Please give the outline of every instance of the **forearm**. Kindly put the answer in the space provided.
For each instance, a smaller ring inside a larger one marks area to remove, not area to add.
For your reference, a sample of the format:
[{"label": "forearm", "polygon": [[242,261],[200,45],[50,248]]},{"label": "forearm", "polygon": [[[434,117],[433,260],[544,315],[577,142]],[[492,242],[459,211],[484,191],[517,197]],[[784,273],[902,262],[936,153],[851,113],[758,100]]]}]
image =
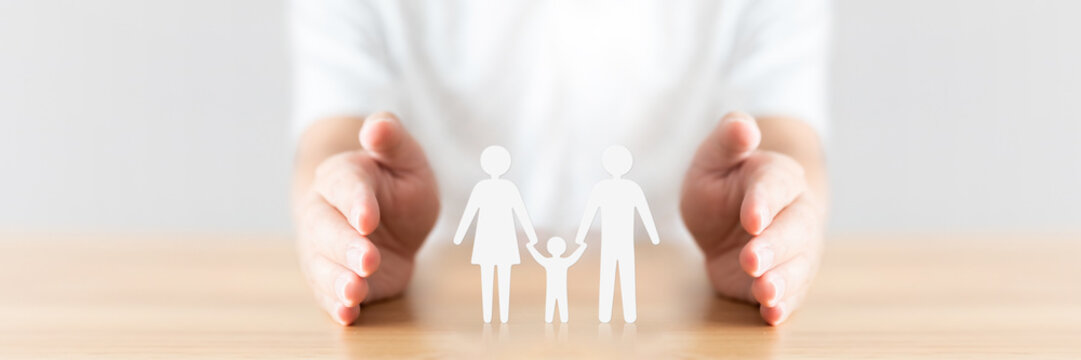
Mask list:
[{"label": "forearm", "polygon": [[828,192],[828,179],[825,164],[824,153],[820,139],[816,131],[806,123],[794,118],[765,116],[757,118],[757,122],[762,134],[760,149],[784,154],[794,159],[803,167],[810,192],[815,196],[817,201],[826,209],[829,197]]},{"label": "forearm", "polygon": [[320,120],[311,125],[301,136],[298,142],[295,159],[292,191],[294,202],[311,187],[315,175],[315,171],[319,164],[329,157],[342,152],[361,149],[357,136],[365,118],[348,116],[328,118]]}]

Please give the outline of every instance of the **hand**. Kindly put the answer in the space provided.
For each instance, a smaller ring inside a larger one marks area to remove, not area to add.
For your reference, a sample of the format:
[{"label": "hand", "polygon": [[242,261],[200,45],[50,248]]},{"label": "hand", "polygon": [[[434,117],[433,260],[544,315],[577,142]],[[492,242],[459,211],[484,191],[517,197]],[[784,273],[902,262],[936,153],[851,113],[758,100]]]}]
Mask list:
[{"label": "hand", "polygon": [[803,167],[792,158],[780,153],[757,149],[763,137],[754,119],[743,113],[730,113],[700,146],[684,179],[681,208],[685,224],[706,256],[708,277],[719,295],[759,304],[762,317],[772,326],[784,322],[800,304],[817,269],[820,257],[824,226],[825,206],[809,188]]},{"label": "hand", "polygon": [[360,314],[359,304],[395,296],[403,291],[412,275],[414,256],[434,225],[440,207],[436,182],[422,149],[391,113],[378,113],[366,118],[359,132],[361,149],[338,153],[323,160],[316,169],[310,188],[302,189],[296,203],[298,223],[298,250],[301,266],[320,304],[337,321],[344,325],[352,323]]}]

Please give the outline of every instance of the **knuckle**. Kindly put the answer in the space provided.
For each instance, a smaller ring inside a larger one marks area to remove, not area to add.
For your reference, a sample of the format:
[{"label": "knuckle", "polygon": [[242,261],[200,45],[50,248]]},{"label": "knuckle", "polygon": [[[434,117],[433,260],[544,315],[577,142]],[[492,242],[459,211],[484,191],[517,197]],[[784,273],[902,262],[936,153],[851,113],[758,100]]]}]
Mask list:
[{"label": "knuckle", "polygon": [[330,156],[317,165],[315,172],[316,177],[321,177],[332,176],[344,169],[356,168],[358,163],[362,163],[364,156],[360,151],[344,151]]},{"label": "knuckle", "polygon": [[783,162],[790,173],[802,179],[805,177],[806,171],[802,164],[797,161],[791,157],[787,156],[783,156]]},{"label": "knuckle", "polygon": [[309,229],[307,235],[311,242],[317,248],[325,246],[328,241],[332,241],[332,237],[337,234],[332,230],[338,227],[338,222],[341,221],[338,216],[333,216],[330,212],[323,209],[318,209],[311,212],[308,224]]},{"label": "knuckle", "polygon": [[343,249],[347,248],[349,244],[351,244],[359,240],[360,235],[351,227],[341,227],[335,234],[335,243],[340,245],[339,247]]},{"label": "knuckle", "polygon": [[323,200],[317,196],[319,195],[314,195],[308,197],[300,216],[301,228],[308,233],[313,233],[317,228],[320,211],[319,210],[319,202]]},{"label": "knuckle", "polygon": [[327,216],[324,212],[320,211],[313,215],[312,226],[312,240],[317,243],[321,243],[325,242],[326,230],[332,226],[333,219]]},{"label": "knuckle", "polygon": [[792,159],[792,157],[783,155],[777,160],[784,165],[787,170],[798,175],[803,176],[804,171],[803,166],[800,162],[795,159]]},{"label": "knuckle", "polygon": [[811,267],[811,262],[808,256],[803,252],[794,255],[791,260],[789,260],[790,265],[786,267],[787,273],[792,275],[799,274],[803,274],[807,272]]},{"label": "knuckle", "polygon": [[758,151],[753,154],[745,159],[743,165],[744,167],[757,170],[762,168],[769,164],[772,160],[771,153],[766,151]]},{"label": "knuckle", "polygon": [[342,197],[347,195],[352,191],[351,188],[355,186],[357,179],[354,174],[347,173],[343,173],[334,177],[330,184],[327,195],[331,198],[327,199],[336,204],[343,201]]},{"label": "knuckle", "polygon": [[778,153],[770,152],[764,156],[756,172],[756,176],[760,178],[771,178],[773,182],[778,182],[785,185],[790,188],[798,189],[800,193],[807,187],[804,167],[797,161],[789,156]]},{"label": "knuckle", "polygon": [[331,156],[325,159],[317,165],[315,172],[316,177],[322,177],[332,172],[341,165],[344,159],[345,153],[340,153]]},{"label": "knuckle", "polygon": [[321,259],[320,255],[316,254],[313,252],[307,252],[299,256],[298,260],[301,265],[301,270],[306,280],[311,284],[315,284],[321,281],[319,274],[321,267],[320,263]]},{"label": "knuckle", "polygon": [[802,166],[793,158],[785,154],[773,151],[766,151],[763,156],[770,165],[778,167],[787,170],[787,171],[802,172],[803,170]]},{"label": "knuckle", "polygon": [[799,198],[791,205],[800,212],[808,216],[817,217],[821,214],[822,205],[821,200],[816,197],[808,195],[811,194],[806,192],[799,196]]},{"label": "knuckle", "polygon": [[324,190],[324,195],[328,196],[328,200],[337,206],[344,206],[349,204],[366,195],[369,184],[367,173],[361,167],[347,171],[342,171],[332,179],[327,181],[331,182]]}]

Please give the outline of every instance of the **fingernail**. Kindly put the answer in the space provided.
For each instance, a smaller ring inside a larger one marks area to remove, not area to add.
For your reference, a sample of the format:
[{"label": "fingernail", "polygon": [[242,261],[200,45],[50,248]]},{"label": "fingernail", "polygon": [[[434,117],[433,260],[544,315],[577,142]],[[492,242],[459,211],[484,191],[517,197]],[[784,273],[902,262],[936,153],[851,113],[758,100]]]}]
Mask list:
[{"label": "fingernail", "polygon": [[760,206],[757,210],[757,214],[760,221],[760,225],[758,229],[758,233],[761,233],[768,226],[771,221],[769,210],[764,206]]},{"label": "fingernail", "polygon": [[359,307],[355,305],[353,306],[348,306],[343,304],[338,310],[338,315],[335,319],[342,325],[348,326],[353,323],[357,318],[359,314]]},{"label": "fingernail", "polygon": [[361,232],[360,225],[360,216],[361,208],[358,204],[358,206],[354,206],[350,212],[349,221],[352,227],[359,232]]},{"label": "fingernail", "polygon": [[375,114],[374,114],[367,120],[374,121],[391,121],[391,115],[385,112],[380,112]]},{"label": "fingernail", "polygon": [[337,290],[339,298],[343,303],[348,304],[352,303],[347,296],[347,288],[349,280],[348,274],[342,274],[336,279],[335,286]]},{"label": "fingernail", "polygon": [[761,247],[755,251],[758,262],[756,274],[760,274],[764,272],[771,267],[774,259],[774,252],[767,247]]},{"label": "fingernail", "polygon": [[360,276],[365,277],[369,275],[368,273],[363,270],[363,258],[366,252],[359,248],[352,248],[347,251],[347,260],[355,272]]},{"label": "fingernail", "polygon": [[729,122],[733,122],[740,121],[745,122],[749,121],[749,119],[747,115],[740,113],[733,113],[724,117],[724,121]]},{"label": "fingernail", "polygon": [[784,279],[779,276],[775,276],[770,279],[770,281],[774,289],[774,295],[770,300],[767,305],[770,306],[777,306],[784,294],[786,284]]},{"label": "fingernail", "polygon": [[778,325],[784,321],[788,316],[786,306],[784,303],[779,302],[773,306],[765,306],[761,308],[761,313],[765,319],[769,324],[774,326]]}]

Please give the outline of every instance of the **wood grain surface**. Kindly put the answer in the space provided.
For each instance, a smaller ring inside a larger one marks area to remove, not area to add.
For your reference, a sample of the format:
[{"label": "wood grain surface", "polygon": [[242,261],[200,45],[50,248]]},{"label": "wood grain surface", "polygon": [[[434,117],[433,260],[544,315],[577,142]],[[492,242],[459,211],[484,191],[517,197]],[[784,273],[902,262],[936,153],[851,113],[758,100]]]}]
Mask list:
[{"label": "wood grain surface", "polygon": [[716,298],[707,287],[701,258],[687,239],[665,238],[660,246],[638,244],[639,320],[634,324],[623,324],[618,297],[612,324],[597,321],[598,248],[592,247],[569,274],[570,323],[549,325],[543,321],[544,273],[526,254],[513,273],[509,324],[481,322],[479,269],[469,263],[469,246],[449,246],[449,239],[431,239],[419,256],[417,274],[405,297],[364,307],[356,326],[339,327],[318,309],[297,267],[290,239],[281,237],[124,235],[118,236],[1,234],[0,241],[0,358],[238,358],[473,358],[482,357],[719,358],[994,358],[998,357],[1081,358],[1081,237],[1063,235],[997,236],[833,236],[827,244],[827,254],[807,303],[785,324],[775,328],[763,324],[754,306]]}]

